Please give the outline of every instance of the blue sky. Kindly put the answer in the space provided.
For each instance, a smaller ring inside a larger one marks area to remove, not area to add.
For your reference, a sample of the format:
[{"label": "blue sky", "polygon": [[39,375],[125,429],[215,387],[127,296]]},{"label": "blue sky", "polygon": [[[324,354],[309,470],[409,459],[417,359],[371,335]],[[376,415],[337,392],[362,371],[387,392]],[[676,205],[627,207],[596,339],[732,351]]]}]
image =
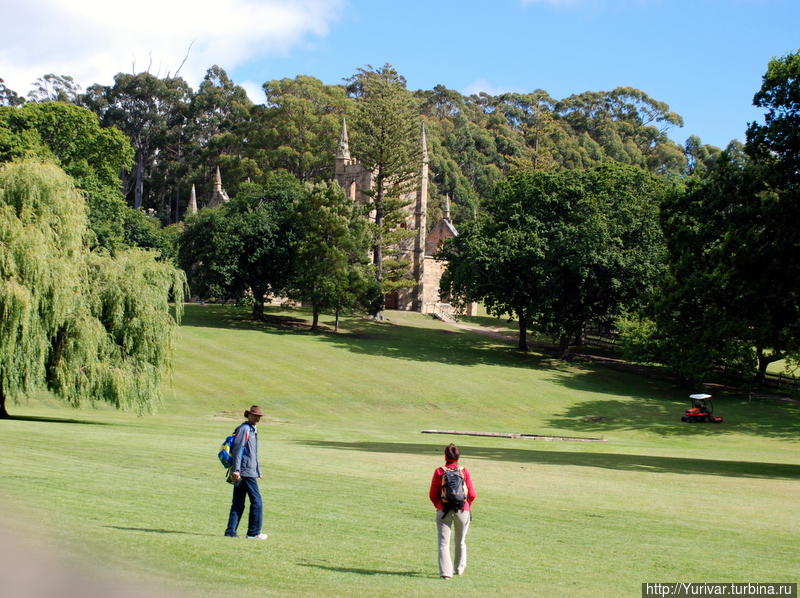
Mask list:
[{"label": "blue sky", "polygon": [[497,0],[493,2],[442,0],[392,2],[375,0],[138,0],[138,10],[109,11],[109,3],[101,0],[0,0],[0,10],[9,23],[0,46],[0,75],[11,88],[24,95],[35,78],[49,72],[73,75],[84,87],[94,82],[109,83],[116,72],[148,69],[160,75],[175,71],[192,43],[182,74],[194,86],[211,64],[218,63],[259,102],[263,96],[258,89],[264,81],[303,74],[312,75],[327,83],[337,83],[363,65],[391,63],[407,78],[410,89],[429,89],[439,83],[463,93],[545,90],[557,99],[588,90],[608,90],[618,86],[633,86],[666,103],[685,118],[685,126],[669,133],[679,143],[695,133],[705,142],[724,147],[733,138],[743,139],[747,122],[761,117],[751,103],[770,58],[800,49],[800,0]]},{"label": "blue sky", "polygon": [[377,66],[389,61],[407,78],[410,89],[429,89],[439,83],[462,92],[531,91],[540,87],[558,99],[587,90],[608,90],[618,86],[636,86],[684,117],[686,126],[669,132],[679,142],[696,133],[707,143],[724,146],[733,138],[743,139],[746,123],[760,117],[761,112],[751,106],[769,58],[800,49],[800,0],[663,0],[618,0],[531,2],[500,0],[491,3],[474,1],[384,2],[352,0],[343,7],[339,21],[332,26],[329,34],[285,55],[240,67],[234,73],[243,79],[259,81],[304,73],[333,84],[365,64]]}]

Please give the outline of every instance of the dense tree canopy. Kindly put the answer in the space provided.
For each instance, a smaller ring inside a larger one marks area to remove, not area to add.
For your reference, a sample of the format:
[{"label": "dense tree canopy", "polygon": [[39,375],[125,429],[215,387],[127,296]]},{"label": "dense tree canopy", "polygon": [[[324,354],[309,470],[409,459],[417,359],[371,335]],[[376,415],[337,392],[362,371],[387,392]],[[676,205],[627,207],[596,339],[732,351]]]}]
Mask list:
[{"label": "dense tree canopy", "polygon": [[771,60],[759,91],[755,94],[753,102],[755,106],[765,108],[764,124],[753,123],[749,126],[747,136],[747,151],[755,159],[766,167],[770,167],[769,175],[775,183],[784,186],[800,184],[800,51]]},{"label": "dense tree canopy", "polygon": [[646,322],[639,330],[650,329],[642,338],[655,350],[646,353],[672,366],[687,380],[699,380],[722,363],[754,375],[757,382],[763,381],[768,364],[800,353],[800,292],[796,283],[800,275],[800,237],[796,224],[800,219],[800,192],[798,176],[800,161],[800,55],[792,54],[771,61],[753,104],[767,109],[764,124],[750,124],[745,154],[741,145],[731,144],[724,153],[706,159],[684,190],[672,194],[663,204],[662,224],[669,252],[669,269],[659,298],[652,306],[656,327]]},{"label": "dense tree canopy", "polygon": [[268,176],[264,185],[252,183],[243,185],[235,198],[221,207],[203,209],[195,216],[188,219],[180,241],[179,262],[187,273],[192,292],[198,296],[222,299],[252,297],[254,319],[263,318],[264,298],[270,294],[280,294],[286,291],[290,283],[295,263],[296,223],[296,209],[304,191],[301,183],[289,173],[274,173]]},{"label": "dense tree canopy", "polygon": [[[116,74],[113,86],[92,85],[82,97],[84,104],[99,115],[104,125],[117,127],[129,137],[135,152],[133,170],[124,178],[125,192],[133,208],[151,207],[171,212],[170,193],[161,184],[172,162],[181,161],[184,155],[183,129],[186,124],[191,91],[185,81],[179,77],[158,78],[148,72],[136,74]],[[148,190],[152,197],[146,203],[145,198],[146,179],[150,183]]]},{"label": "dense tree canopy", "polygon": [[[264,82],[264,103],[252,105],[241,87],[234,84],[222,68],[213,65],[196,91],[178,76],[158,77],[149,73],[118,74],[112,86],[91,85],[81,94],[67,75],[43,75],[30,96],[38,101],[61,99],[87,106],[101,116],[103,125],[114,124],[129,136],[136,151],[134,166],[123,177],[125,195],[132,206],[153,209],[165,224],[182,219],[192,183],[197,187],[200,204],[211,194],[212,174],[220,165],[228,192],[235,196],[240,184],[249,180],[263,185],[267,173],[277,168],[286,169],[302,181],[320,182],[331,178],[335,150],[342,117],[347,116],[353,137],[360,132],[354,120],[363,95],[366,72],[392,71],[403,89],[406,80],[389,65],[380,69],[363,69],[340,85],[326,84],[308,75]],[[691,136],[683,148],[665,135],[670,128],[681,126],[682,120],[668,106],[638,89],[623,86],[609,91],[589,91],[561,99],[553,98],[544,90],[521,93],[465,95],[437,84],[432,90],[418,90],[410,94],[410,118],[422,117],[427,128],[431,163],[431,220],[437,219],[444,196],[450,196],[455,224],[476,216],[484,199],[490,197],[496,183],[516,169],[544,170],[589,168],[610,160],[636,165],[652,172],[684,174],[703,167],[719,151]],[[25,99],[0,85],[0,104],[18,104]]]},{"label": "dense tree canopy", "polygon": [[485,204],[485,216],[463,230],[460,236],[448,241],[439,255],[450,262],[441,284],[445,294],[460,302],[482,301],[494,315],[512,314],[518,319],[520,328],[519,349],[527,348],[526,333],[529,326],[558,339],[564,356],[570,343],[589,322],[609,322],[616,316],[641,304],[660,277],[663,261],[663,248],[658,221],[658,202],[665,189],[664,182],[636,167],[617,165],[607,165],[585,171],[531,172],[514,175],[498,187],[495,196]]},{"label": "dense tree canopy", "polygon": [[132,165],[133,151],[127,137],[114,127],[101,127],[97,116],[87,109],[66,103],[49,101],[44,103],[29,103],[15,107],[0,107],[0,162],[25,157],[37,157],[57,162],[86,194],[89,207],[89,221],[98,245],[111,249],[124,245],[124,221],[128,210],[121,195],[119,173]]}]

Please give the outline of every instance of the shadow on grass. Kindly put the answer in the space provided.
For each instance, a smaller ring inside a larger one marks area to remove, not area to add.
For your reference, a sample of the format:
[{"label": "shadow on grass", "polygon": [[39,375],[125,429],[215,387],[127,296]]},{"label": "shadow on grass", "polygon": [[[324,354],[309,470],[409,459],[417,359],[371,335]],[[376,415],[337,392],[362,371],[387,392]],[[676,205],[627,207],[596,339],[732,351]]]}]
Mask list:
[{"label": "shadow on grass", "polygon": [[[268,334],[295,335],[312,335],[321,342],[328,343],[356,354],[380,356],[414,361],[447,363],[457,365],[470,365],[485,364],[512,367],[541,367],[544,361],[550,362],[550,358],[534,353],[523,354],[504,342],[480,334],[448,329],[435,329],[405,325],[395,322],[375,322],[360,318],[346,318],[341,322],[348,332],[334,333],[326,330],[315,333],[310,333],[308,322],[301,317],[287,316],[285,308],[265,307],[265,321],[251,320],[249,311],[231,306],[189,304],[186,308],[182,325],[213,328],[260,331]],[[294,309],[294,313],[301,315],[305,313],[302,309]],[[328,318],[324,315],[323,324],[329,325]]]},{"label": "shadow on grass", "polygon": [[233,305],[211,304],[186,304],[181,326],[215,328],[230,330],[253,330],[276,334],[305,332],[309,332],[309,326],[303,317],[294,317],[285,314],[286,309],[265,306],[264,319],[260,321],[252,319],[250,310]]},{"label": "shadow on grass", "polygon": [[[785,439],[800,439],[800,406],[767,402],[747,404],[739,399],[722,399],[716,402],[717,412],[725,417],[725,423],[718,425],[686,425],[679,419],[688,405],[683,399],[689,392],[665,380],[594,363],[567,364],[540,353],[523,354],[508,344],[478,333],[406,325],[394,322],[374,322],[359,318],[347,318],[342,321],[348,332],[337,333],[322,332],[313,336],[316,340],[361,355],[381,356],[404,360],[467,366],[480,365],[546,370],[555,384],[584,393],[618,397],[618,399],[585,400],[553,416],[548,423],[553,427],[573,431],[577,434],[642,429],[663,436],[689,436],[739,433]],[[287,310],[275,307],[265,307],[265,322],[251,320],[249,310],[232,306],[191,304],[186,306],[184,325],[229,329],[255,330],[270,334],[293,335],[310,335],[304,309],[296,309],[288,312],[299,316],[286,315]]]},{"label": "shadow on grass", "polygon": [[337,572],[351,573],[361,575],[386,575],[408,577],[432,577],[434,576],[417,571],[401,571],[383,570],[343,567],[337,567],[329,566],[306,562],[299,562],[298,565],[301,566]]},{"label": "shadow on grass", "polygon": [[112,425],[107,422],[95,421],[80,420],[68,418],[64,418],[40,416],[30,416],[22,415],[18,416],[13,414],[8,419],[0,419],[0,422],[5,421],[23,421],[45,423],[73,424],[84,425]]},{"label": "shadow on grass", "polygon": [[[459,445],[462,455],[469,459],[476,459],[561,466],[577,466],[650,473],[670,473],[696,475],[710,475],[730,477],[776,479],[800,479],[800,465],[756,462],[667,457],[608,453],[582,453],[527,449],[512,449]],[[298,443],[320,448],[380,453],[440,455],[442,448],[452,437],[437,444],[365,442],[300,441]]]},{"label": "shadow on grass", "polygon": [[571,372],[567,375],[556,373],[554,381],[564,387],[582,392],[599,393],[631,398],[590,400],[567,407],[564,412],[547,420],[550,426],[594,434],[616,430],[645,430],[663,436],[716,436],[734,433],[790,440],[800,439],[800,405],[759,399],[749,401],[740,395],[721,393],[714,396],[715,414],[723,416],[724,422],[720,424],[686,423],[679,420],[689,406],[688,391],[674,386],[669,398],[665,397],[664,382],[619,372],[599,366],[579,372]]},{"label": "shadow on grass", "polygon": [[107,525],[102,527],[124,531],[142,532],[146,533],[161,534],[173,534],[184,535],[205,536],[209,536],[209,534],[202,534],[194,532],[189,532],[178,530],[172,530],[153,528],[125,527],[121,526]]}]

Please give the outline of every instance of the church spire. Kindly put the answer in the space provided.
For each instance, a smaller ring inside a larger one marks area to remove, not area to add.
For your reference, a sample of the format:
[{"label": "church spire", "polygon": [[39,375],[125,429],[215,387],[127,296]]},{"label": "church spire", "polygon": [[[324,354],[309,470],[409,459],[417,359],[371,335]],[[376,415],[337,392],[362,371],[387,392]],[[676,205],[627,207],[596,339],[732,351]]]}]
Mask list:
[{"label": "church spire", "polygon": [[222,181],[219,166],[217,166],[214,181],[214,187],[211,199],[208,205],[211,207],[215,207],[228,202],[229,198],[222,186]]},{"label": "church spire", "polygon": [[336,155],[336,158],[339,159],[345,160],[349,162],[351,159],[347,129],[346,124],[346,120],[343,116],[342,123],[342,128],[340,136],[339,143]]},{"label": "church spire", "polygon": [[192,184],[188,208],[188,213],[192,215],[197,213],[198,210],[197,203],[195,186],[196,185]]},{"label": "church spire", "polygon": [[449,222],[451,221],[450,202],[450,195],[445,195],[444,219]]},{"label": "church spire", "polygon": [[425,125],[423,121],[421,128],[421,135],[422,157],[422,161],[425,165],[429,162],[427,146],[426,134]]}]

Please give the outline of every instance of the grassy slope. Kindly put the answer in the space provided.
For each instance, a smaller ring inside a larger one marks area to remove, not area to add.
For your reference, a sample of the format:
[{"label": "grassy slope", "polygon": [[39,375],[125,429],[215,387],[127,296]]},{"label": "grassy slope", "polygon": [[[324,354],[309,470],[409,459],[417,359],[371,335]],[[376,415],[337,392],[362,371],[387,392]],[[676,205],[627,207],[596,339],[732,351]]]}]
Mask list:
[{"label": "grassy slope", "polygon": [[[559,364],[539,355],[523,356],[482,336],[458,331],[415,314],[394,313],[391,323],[345,322],[350,333],[310,335],[287,318],[256,326],[232,307],[188,306],[172,385],[160,414],[141,418],[108,410],[70,411],[41,399],[14,410],[41,420],[0,422],[4,444],[17,449],[0,451],[0,492],[24,518],[37,521],[77,554],[157,577],[168,576],[192,594],[217,595],[244,581],[244,596],[437,596],[442,590],[435,568],[435,539],[427,487],[444,445],[454,439],[461,447],[478,486],[467,576],[452,581],[460,595],[638,596],[642,581],[796,581],[800,576],[796,498],[800,483],[798,406],[722,398],[716,403],[727,422],[720,426],[686,425],[679,422],[685,391],[598,367]],[[212,453],[239,419],[239,412],[250,403],[261,403],[271,416],[262,432],[267,542],[254,544],[222,538],[230,492]],[[605,444],[419,435],[424,428],[506,431],[603,437]]]}]

